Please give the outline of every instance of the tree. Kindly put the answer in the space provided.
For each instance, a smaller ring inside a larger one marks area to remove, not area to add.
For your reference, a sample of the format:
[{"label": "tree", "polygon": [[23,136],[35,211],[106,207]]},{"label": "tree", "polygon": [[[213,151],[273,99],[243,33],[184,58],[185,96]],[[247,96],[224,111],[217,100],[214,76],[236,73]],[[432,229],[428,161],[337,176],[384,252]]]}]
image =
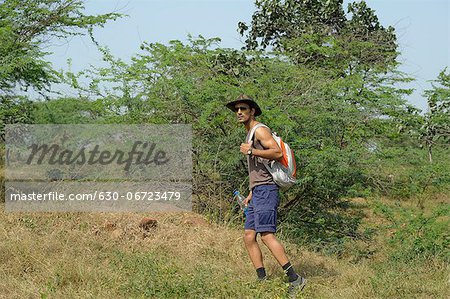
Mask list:
[{"label": "tree", "polygon": [[335,1],[311,0],[263,0],[254,2],[257,8],[252,17],[250,28],[246,23],[240,22],[238,24],[239,31],[242,36],[247,30],[246,48],[249,49],[265,48],[269,46],[273,46],[278,49],[283,48],[283,39],[292,39],[300,36],[304,34],[312,34],[316,33],[325,35],[337,32],[344,26],[345,20],[344,13],[342,9],[342,0]]},{"label": "tree", "polygon": [[316,66],[339,67],[351,71],[361,65],[368,67],[384,67],[395,62],[397,44],[393,27],[384,28],[380,23],[374,11],[368,7],[365,1],[350,3],[345,14],[342,0],[259,0],[255,2],[257,9],[253,14],[250,26],[243,22],[239,22],[238,29],[241,35],[246,36],[245,44],[247,49],[265,49],[269,46],[273,46],[275,50],[288,54],[295,61],[300,64],[312,64]]},{"label": "tree", "polygon": [[18,85],[24,88],[33,87],[39,90],[45,89],[49,84],[58,80],[56,73],[52,68],[50,63],[43,59],[47,53],[42,48],[53,38],[63,38],[74,35],[80,35],[90,31],[96,26],[102,26],[109,20],[113,20],[121,15],[114,13],[94,16],[83,14],[84,6],[83,1],[75,0],[2,0],[0,6],[0,91],[5,94]]},{"label": "tree", "polygon": [[1,0],[0,5],[0,98],[1,132],[5,123],[24,122],[29,122],[29,101],[21,97],[15,96],[18,90],[27,91],[30,87],[41,93],[48,91],[51,84],[59,81],[59,75],[45,58],[48,53],[44,51],[45,45],[53,38],[65,38],[70,36],[91,33],[94,26],[102,26],[109,20],[113,20],[121,15],[114,13],[99,15],[87,15],[83,13],[84,7],[83,1],[77,0]]},{"label": "tree", "polygon": [[427,98],[429,111],[425,114],[425,121],[422,130],[421,139],[423,143],[427,148],[428,152],[429,161],[431,164],[433,160],[432,155],[432,148],[440,141],[447,144],[450,144],[450,73],[447,73],[447,67],[438,75],[438,79],[434,81],[437,85],[432,84],[432,89],[424,91]]},{"label": "tree", "polygon": [[[240,93],[249,93],[257,99],[264,112],[259,120],[267,123],[295,148],[299,158],[299,184],[290,191],[283,203],[296,202],[289,207],[306,212],[302,220],[308,222],[316,238],[318,230],[326,231],[319,238],[326,238],[331,233],[336,239],[346,235],[355,236],[356,221],[350,216],[339,215],[329,209],[339,209],[341,200],[355,184],[363,185],[361,167],[356,158],[364,152],[359,131],[351,133],[355,138],[344,147],[341,134],[347,128],[336,127],[340,114],[336,113],[333,95],[336,90],[336,81],[329,81],[329,75],[325,70],[302,67],[287,61],[283,55],[269,55],[263,52],[251,52],[215,47],[219,39],[205,39],[201,37],[186,44],[172,40],[168,45],[143,43],[140,54],[132,57],[130,64],[115,58],[104,48],[104,58],[111,66],[103,68],[93,68],[80,74],[89,76],[91,83],[80,92],[107,105],[101,121],[108,123],[140,123],[167,124],[190,123],[193,129],[193,202],[195,211],[208,214],[218,221],[229,221],[236,217],[232,209],[231,193],[233,189],[239,188],[243,190],[248,188],[246,161],[236,148],[245,134],[243,130],[233,119],[234,115],[223,105]],[[298,223],[298,217],[284,217],[290,223]],[[280,210],[284,216],[290,211],[287,207]],[[75,84],[77,75],[69,74]],[[371,129],[368,125],[365,131],[368,135]],[[306,242],[312,239],[302,238]],[[359,111],[354,110],[354,117]]]},{"label": "tree", "polygon": [[[362,190],[378,186],[371,185],[368,176],[372,167],[376,150],[380,147],[385,139],[398,136],[399,128],[415,119],[418,109],[407,103],[405,96],[411,94],[413,90],[398,88],[399,83],[412,81],[408,76],[398,71],[397,53],[397,41],[394,28],[382,26],[374,10],[368,7],[365,1],[350,3],[345,13],[342,0],[256,0],[255,4],[257,8],[249,25],[242,22],[238,24],[240,34],[246,37],[245,48],[249,50],[268,51],[292,64],[305,75],[317,80],[304,91],[297,87],[307,82],[308,78],[297,78],[298,84],[281,95],[284,105],[290,108],[282,113],[296,124],[292,129],[295,135],[304,137],[297,144],[304,147],[301,154],[306,163],[299,166],[303,170],[300,190],[282,208],[281,218],[286,217],[292,225],[292,234],[300,236],[305,235],[305,229],[297,227],[295,223],[302,220],[316,232],[312,235],[320,240],[344,235],[351,236],[356,223],[345,217],[343,212],[333,214],[333,209],[343,204],[343,196],[360,195]],[[336,234],[328,234],[334,226]]]},{"label": "tree", "polygon": [[[284,55],[299,67],[306,67],[327,74],[325,80],[330,81],[329,93],[333,97],[317,105],[326,106],[338,114],[340,128],[347,128],[354,132],[362,125],[371,125],[375,122],[381,124],[386,123],[382,119],[387,117],[400,123],[417,109],[407,103],[403,96],[410,94],[412,90],[393,87],[399,83],[413,80],[397,70],[397,46],[395,33],[393,27],[386,28],[381,25],[374,11],[368,7],[364,1],[348,4],[347,16],[343,9],[342,0],[262,0],[255,2],[257,9],[253,15],[250,26],[240,21],[238,25],[241,34],[246,36],[246,48],[264,50],[269,46],[273,46],[274,50]],[[342,131],[342,145],[349,141],[344,137],[352,137]]]}]

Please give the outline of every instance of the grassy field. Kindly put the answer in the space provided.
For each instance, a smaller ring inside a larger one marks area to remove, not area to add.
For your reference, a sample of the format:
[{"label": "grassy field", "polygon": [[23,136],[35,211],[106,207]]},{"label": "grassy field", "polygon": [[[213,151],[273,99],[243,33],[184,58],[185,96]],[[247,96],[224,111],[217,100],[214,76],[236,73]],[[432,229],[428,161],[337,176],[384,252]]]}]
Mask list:
[{"label": "grassy field", "polygon": [[[266,266],[270,279],[262,283],[256,282],[254,272],[243,245],[241,229],[230,225],[217,225],[194,213],[168,213],[152,214],[122,213],[118,214],[96,213],[5,213],[3,205],[0,212],[0,298],[285,298],[287,287],[281,269],[265,248]],[[386,199],[372,200],[359,198],[352,200],[355,209],[362,209],[366,216],[362,229],[376,229],[376,233],[371,240],[347,242],[346,256],[335,257],[309,251],[285,241],[287,251],[296,268],[309,280],[307,287],[297,298],[446,298],[450,294],[449,265],[438,257],[420,258],[406,261],[394,257],[399,251],[389,243],[396,230],[392,223],[392,217],[400,219],[397,209],[414,211],[415,207],[412,201],[403,203]],[[158,219],[158,226],[144,233],[139,227],[139,222],[145,215]],[[427,206],[449,204],[449,198],[443,194],[427,201]]]}]

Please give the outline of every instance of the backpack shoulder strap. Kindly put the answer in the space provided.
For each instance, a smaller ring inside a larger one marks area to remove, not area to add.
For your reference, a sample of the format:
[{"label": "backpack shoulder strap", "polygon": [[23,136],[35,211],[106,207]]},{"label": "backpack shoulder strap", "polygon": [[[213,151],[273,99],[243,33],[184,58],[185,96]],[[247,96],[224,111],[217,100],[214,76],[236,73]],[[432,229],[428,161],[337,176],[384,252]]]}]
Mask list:
[{"label": "backpack shoulder strap", "polygon": [[267,126],[261,123],[259,123],[255,125],[251,130],[249,135],[248,136],[248,140],[247,138],[246,142],[249,143],[252,141],[257,128],[261,127],[265,127],[268,128]]}]

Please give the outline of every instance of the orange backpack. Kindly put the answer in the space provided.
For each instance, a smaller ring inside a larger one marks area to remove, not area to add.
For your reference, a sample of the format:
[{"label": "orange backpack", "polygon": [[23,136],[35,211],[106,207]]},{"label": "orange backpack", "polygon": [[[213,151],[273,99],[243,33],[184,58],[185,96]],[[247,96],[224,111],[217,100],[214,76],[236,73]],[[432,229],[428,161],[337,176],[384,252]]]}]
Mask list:
[{"label": "orange backpack", "polygon": [[[288,144],[283,141],[276,133],[272,133],[272,136],[277,143],[281,150],[283,154],[282,158],[277,161],[273,160],[268,163],[264,163],[266,169],[270,172],[272,176],[274,181],[281,189],[286,190],[296,183],[296,163],[294,153],[291,149]],[[268,128],[267,126],[261,123],[257,123],[252,129],[249,135],[247,142],[252,142],[256,129],[260,127],[264,127]]]}]

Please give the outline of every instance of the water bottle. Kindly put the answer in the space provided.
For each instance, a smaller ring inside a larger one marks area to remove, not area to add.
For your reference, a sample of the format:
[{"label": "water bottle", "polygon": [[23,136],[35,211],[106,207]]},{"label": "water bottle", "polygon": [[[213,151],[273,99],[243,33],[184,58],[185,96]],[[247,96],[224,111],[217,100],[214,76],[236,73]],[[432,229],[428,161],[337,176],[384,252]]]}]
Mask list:
[{"label": "water bottle", "polygon": [[244,205],[244,201],[245,199],[240,193],[238,190],[236,190],[233,192],[234,198],[238,203],[241,209],[242,210],[243,210],[245,217],[247,214],[248,207]]}]

